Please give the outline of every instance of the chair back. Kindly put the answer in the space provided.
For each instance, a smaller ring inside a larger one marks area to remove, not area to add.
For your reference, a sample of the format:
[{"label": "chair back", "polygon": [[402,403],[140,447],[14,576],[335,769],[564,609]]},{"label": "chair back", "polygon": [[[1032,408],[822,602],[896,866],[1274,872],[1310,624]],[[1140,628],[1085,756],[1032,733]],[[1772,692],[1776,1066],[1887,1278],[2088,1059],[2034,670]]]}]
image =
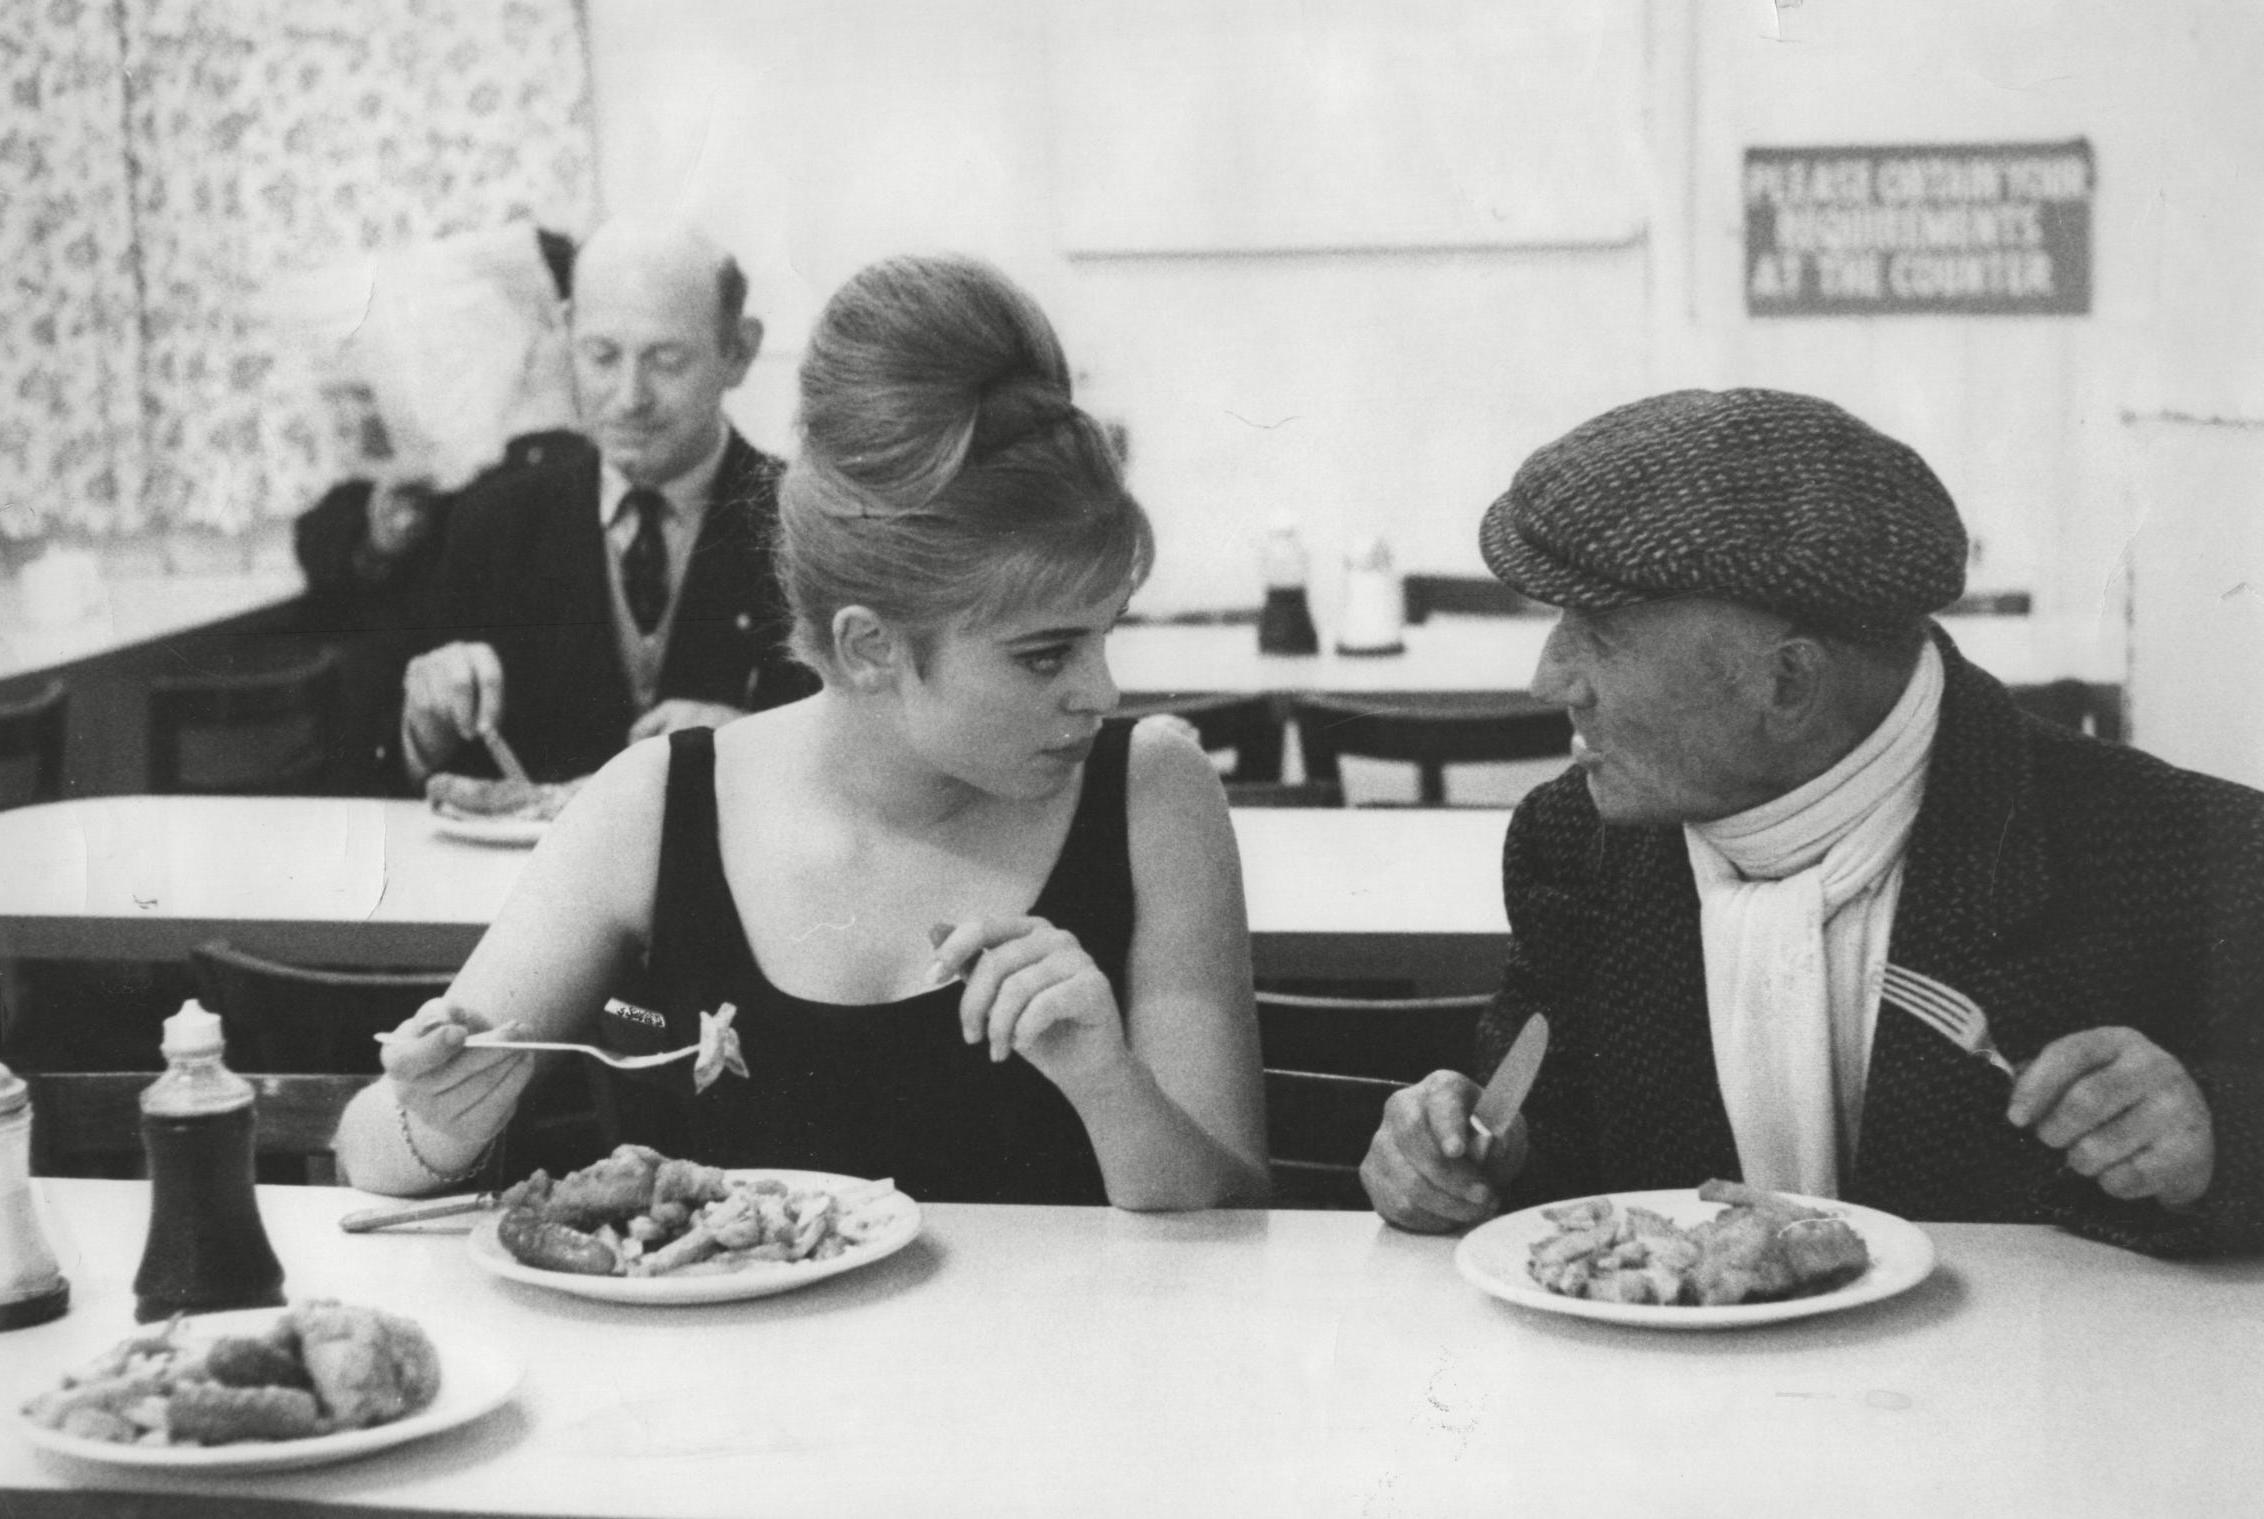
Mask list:
[{"label": "chair back", "polygon": [[1466,1068],[1475,1049],[1476,1018],[1492,998],[1484,993],[1376,998],[1312,995],[1259,988],[1256,994],[1265,1077],[1270,1165],[1274,1207],[1367,1209],[1370,1205],[1357,1173],[1390,1094],[1438,1068]]},{"label": "chair back", "polygon": [[1316,781],[1293,782],[1281,781],[1228,782],[1225,788],[1229,805],[1233,807],[1312,808],[1340,808],[1346,804],[1342,785],[1336,782]]},{"label": "chair back", "polygon": [[2119,685],[2065,678],[2047,683],[2012,687],[2010,693],[2018,706],[2038,717],[2109,742],[2121,742],[2124,736],[2123,693]]},{"label": "chair back", "polygon": [[1319,1208],[1364,1210],[1370,1206],[1358,1170],[1380,1122],[1384,1104],[1402,1084],[1380,1078],[1269,1068],[1264,1072],[1272,1204],[1275,1208]]},{"label": "chair back", "polygon": [[1232,754],[1231,765],[1222,773],[1229,784],[1277,782],[1281,779],[1284,741],[1283,717],[1272,697],[1262,694],[1215,693],[1211,694],[1143,694],[1124,698],[1111,716],[1113,720],[1130,721],[1158,713],[1181,717],[1196,729],[1204,749],[1214,755]]},{"label": "chair back", "polygon": [[1317,994],[1259,986],[1255,995],[1263,1060],[1267,1067],[1382,1078],[1404,1086],[1442,1068],[1466,1069],[1475,1054],[1478,1018],[1493,998],[1484,992],[1416,996]]},{"label": "chair back", "polygon": [[51,680],[25,695],[0,698],[0,810],[59,799],[62,793],[69,690],[61,680]]},{"label": "chair back", "polygon": [[191,957],[199,995],[206,1008],[221,1017],[232,1064],[261,1071],[373,1075],[380,1070],[375,1034],[397,1027],[427,1001],[444,994],[452,978],[448,973],[321,969],[268,960],[216,940],[193,949]]},{"label": "chair back", "polygon": [[[80,1073],[24,1073],[33,1106],[32,1168],[35,1175],[113,1174],[122,1168],[135,1175],[143,1171],[139,1096],[157,1077],[152,1071]],[[262,1180],[289,1180],[329,1186],[337,1177],[332,1142],[346,1104],[375,1077],[354,1075],[262,1074],[245,1076],[256,1089],[256,1154],[300,1162],[299,1171],[277,1175],[264,1166]]]},{"label": "chair back", "polygon": [[149,787],[155,793],[290,795],[320,793],[328,783],[338,724],[339,658],[335,648],[323,644],[309,657],[277,669],[153,678],[148,697]]},{"label": "chair back", "polygon": [[1445,805],[1445,768],[1451,764],[1508,762],[1570,756],[1572,729],[1568,715],[1560,708],[1514,693],[1458,700],[1429,697],[1298,695],[1289,702],[1308,779],[1341,783],[1340,758],[1345,755],[1412,763],[1417,769],[1420,805]]},{"label": "chair back", "polygon": [[1434,574],[1407,574],[1402,581],[1404,616],[1409,625],[1424,623],[1433,613],[1486,616],[1532,615],[1545,613],[1550,609],[1527,598],[1494,576],[1465,576]]}]

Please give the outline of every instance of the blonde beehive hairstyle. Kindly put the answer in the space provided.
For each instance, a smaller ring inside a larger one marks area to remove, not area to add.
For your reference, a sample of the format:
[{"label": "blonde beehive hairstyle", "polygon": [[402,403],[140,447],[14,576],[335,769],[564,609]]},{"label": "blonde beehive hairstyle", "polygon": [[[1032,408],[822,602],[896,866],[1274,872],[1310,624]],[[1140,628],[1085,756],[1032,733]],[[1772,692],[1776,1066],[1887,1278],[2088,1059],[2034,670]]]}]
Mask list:
[{"label": "blonde beehive hairstyle", "polygon": [[1153,562],[1153,537],[1145,514],[1124,486],[1119,463],[1100,424],[1074,405],[1067,365],[1053,327],[1032,299],[991,265],[957,256],[897,257],[866,267],[834,294],[819,317],[800,372],[800,452],[781,484],[777,567],[793,616],[792,649],[822,675],[833,672],[832,621],[842,607],[864,605],[906,632],[916,659],[923,664],[936,636],[953,624],[982,625],[1025,605],[1067,596],[1094,597],[1138,586]]}]

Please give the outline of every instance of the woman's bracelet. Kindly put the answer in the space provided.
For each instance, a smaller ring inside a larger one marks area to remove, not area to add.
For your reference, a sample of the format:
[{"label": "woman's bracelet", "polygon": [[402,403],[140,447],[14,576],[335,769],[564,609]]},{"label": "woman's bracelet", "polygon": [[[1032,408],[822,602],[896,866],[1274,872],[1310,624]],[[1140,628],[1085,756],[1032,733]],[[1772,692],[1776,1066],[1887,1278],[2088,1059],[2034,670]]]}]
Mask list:
[{"label": "woman's bracelet", "polygon": [[459,1172],[451,1174],[435,1166],[423,1155],[413,1136],[409,1113],[396,1094],[395,1104],[401,1138],[406,1152],[412,1163],[438,1186],[456,1186],[468,1180],[485,1168],[497,1139],[492,1138],[480,1150],[470,1165]]}]

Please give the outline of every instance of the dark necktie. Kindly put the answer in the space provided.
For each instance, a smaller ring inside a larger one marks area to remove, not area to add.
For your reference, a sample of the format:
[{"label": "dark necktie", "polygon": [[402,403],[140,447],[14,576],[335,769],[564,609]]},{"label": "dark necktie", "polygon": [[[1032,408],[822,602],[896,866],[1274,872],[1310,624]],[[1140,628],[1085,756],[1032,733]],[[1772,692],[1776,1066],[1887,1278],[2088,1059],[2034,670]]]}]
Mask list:
[{"label": "dark necktie", "polygon": [[661,524],[669,504],[659,491],[636,487],[623,496],[622,509],[635,511],[638,520],[634,536],[621,557],[621,575],[626,604],[641,633],[650,636],[658,626],[666,609],[669,594],[667,550]]}]

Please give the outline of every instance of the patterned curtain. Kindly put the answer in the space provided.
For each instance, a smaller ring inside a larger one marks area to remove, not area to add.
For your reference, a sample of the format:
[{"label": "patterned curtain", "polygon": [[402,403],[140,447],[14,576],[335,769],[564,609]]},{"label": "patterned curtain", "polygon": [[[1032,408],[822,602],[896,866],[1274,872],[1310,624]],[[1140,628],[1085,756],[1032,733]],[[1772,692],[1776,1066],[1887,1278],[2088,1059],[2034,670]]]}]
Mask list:
[{"label": "patterned curtain", "polygon": [[[70,529],[108,535],[190,529],[232,533],[303,510],[343,469],[337,434],[307,356],[288,351],[294,335],[263,318],[262,293],[295,272],[519,221],[581,232],[594,199],[592,125],[581,8],[572,0],[122,0],[98,8],[63,0],[0,0],[33,81],[81,73],[105,89],[110,133],[102,137],[90,82],[83,111],[41,113],[38,131],[60,139],[47,154],[85,209],[55,190],[53,212],[26,219],[8,178],[21,170],[6,151],[22,111],[12,108],[0,144],[0,251],[24,241],[57,246],[0,294],[0,381],[67,388],[20,448],[31,467],[22,483],[0,486],[0,537]],[[46,353],[27,311],[69,311],[100,353]],[[95,292],[86,259],[117,288]],[[120,246],[100,242],[122,225],[132,237]],[[140,445],[120,447],[119,428],[131,425]],[[0,433],[0,460],[15,440]]]},{"label": "patterned curtain", "polygon": [[20,541],[55,532],[97,532],[138,520],[142,468],[137,380],[140,363],[136,261],[126,175],[125,107],[116,22],[109,7],[42,0],[0,0],[0,264],[0,541]]}]

